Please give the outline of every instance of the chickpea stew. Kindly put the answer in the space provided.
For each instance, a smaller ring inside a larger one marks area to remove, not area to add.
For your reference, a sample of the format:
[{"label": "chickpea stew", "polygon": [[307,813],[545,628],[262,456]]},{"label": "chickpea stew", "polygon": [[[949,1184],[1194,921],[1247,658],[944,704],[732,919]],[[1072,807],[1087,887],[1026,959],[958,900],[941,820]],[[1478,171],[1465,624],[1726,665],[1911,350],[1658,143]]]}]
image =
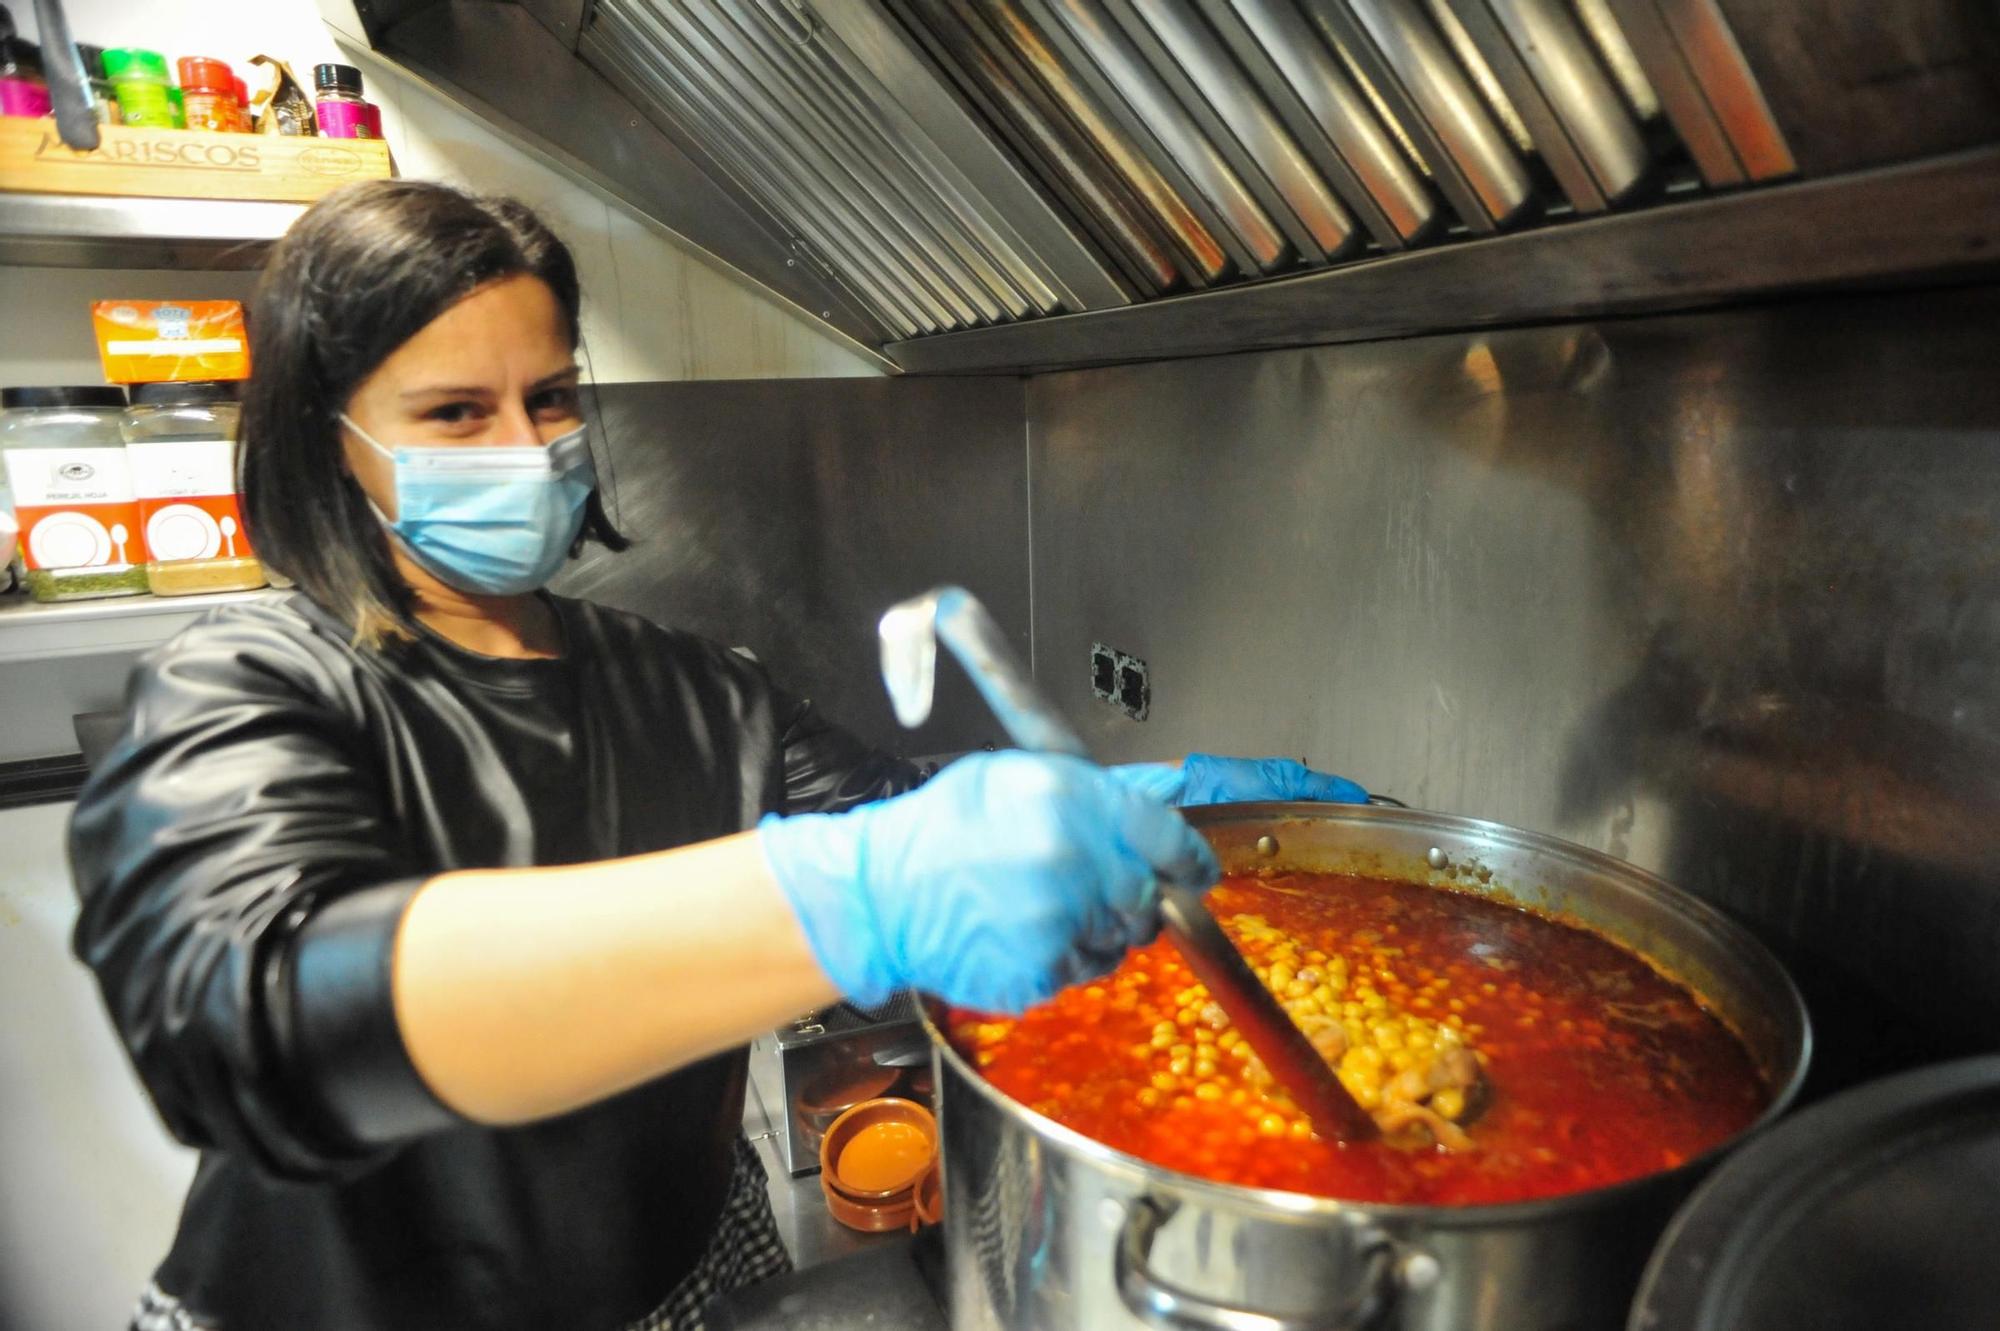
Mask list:
[{"label": "chickpea stew", "polygon": [[1368,1202],[1455,1205],[1509,1202],[1582,1191],[1675,1167],[1748,1128],[1773,1098],[1741,1041],[1692,994],[1630,951],[1582,928],[1476,895],[1413,883],[1330,874],[1228,876],[1208,898],[1218,919],[1384,1135],[1346,1148],[1318,1138],[1164,938],[1132,952],[1111,976],[1067,990],[1015,1020],[952,1009],[944,1021],[950,1040],[993,1085],[1038,1113],[1113,1147],[1169,1168],[1228,1183]]}]

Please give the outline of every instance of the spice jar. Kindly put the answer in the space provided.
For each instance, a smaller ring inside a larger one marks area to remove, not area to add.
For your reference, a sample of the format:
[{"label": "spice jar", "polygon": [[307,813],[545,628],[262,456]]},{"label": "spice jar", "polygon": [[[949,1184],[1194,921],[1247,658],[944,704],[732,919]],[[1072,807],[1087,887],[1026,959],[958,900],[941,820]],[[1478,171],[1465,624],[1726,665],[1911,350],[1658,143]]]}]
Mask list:
[{"label": "spice jar", "polygon": [[164,57],[157,52],[140,48],[108,48],[103,53],[104,70],[115,91],[124,125],[169,129],[177,125],[173,96],[179,92],[172,87]]},{"label": "spice jar", "polygon": [[0,38],[0,115],[34,117],[50,114],[51,100],[44,78],[39,50],[34,43],[10,35]]},{"label": "spice jar", "polygon": [[314,69],[317,126],[320,136],[338,138],[380,138],[379,111],[364,99],[361,71],[347,64],[317,64]]},{"label": "spice jar", "polygon": [[121,123],[121,111],[114,86],[107,78],[104,67],[104,48],[79,42],[77,48],[89,80],[92,96],[93,113],[100,123],[115,124]]},{"label": "spice jar", "polygon": [[248,127],[235,91],[236,82],[233,72],[224,61],[206,57],[183,57],[176,63],[183,97],[186,128],[224,132],[240,132]]},{"label": "spice jar", "polygon": [[40,602],[143,593],[147,591],[146,552],[131,475],[120,426],[125,394],[115,387],[83,386],[0,389],[0,449],[13,499],[28,592]]},{"label": "spice jar", "polygon": [[150,558],[145,571],[153,594],[164,596],[251,589],[264,586],[267,578],[244,533],[234,477],[234,453],[239,411],[235,382],[202,382],[136,384],[122,426]]}]

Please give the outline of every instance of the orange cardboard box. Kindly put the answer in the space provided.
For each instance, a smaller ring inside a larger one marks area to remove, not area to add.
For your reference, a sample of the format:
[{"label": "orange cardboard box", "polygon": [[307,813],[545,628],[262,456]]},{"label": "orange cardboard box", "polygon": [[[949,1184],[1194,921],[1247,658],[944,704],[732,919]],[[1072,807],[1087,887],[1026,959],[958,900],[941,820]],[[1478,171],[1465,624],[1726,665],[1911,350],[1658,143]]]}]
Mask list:
[{"label": "orange cardboard box", "polygon": [[249,377],[250,365],[242,305],[235,301],[164,301],[108,300],[93,303],[93,324],[107,381],[122,384],[175,381],[237,380]]}]

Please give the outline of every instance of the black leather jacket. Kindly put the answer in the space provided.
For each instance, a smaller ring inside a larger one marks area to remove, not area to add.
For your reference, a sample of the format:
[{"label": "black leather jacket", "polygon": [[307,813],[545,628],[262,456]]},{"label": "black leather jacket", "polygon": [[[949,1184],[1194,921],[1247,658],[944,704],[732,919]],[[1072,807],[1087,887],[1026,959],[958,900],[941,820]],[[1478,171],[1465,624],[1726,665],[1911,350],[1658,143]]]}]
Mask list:
[{"label": "black leather jacket", "polygon": [[521,1128],[493,1130],[460,1120],[431,1096],[406,1059],[390,1006],[388,955],[401,908],[426,877],[456,868],[565,864],[663,849],[745,830],[767,811],[835,810],[912,787],[917,769],[871,750],[774,688],[759,665],[713,644],[583,602],[552,598],[566,638],[560,661],[479,658],[432,637],[382,652],[353,648],[346,629],[301,595],[216,612],[153,655],[134,675],[126,731],[80,795],[69,846],[83,908],[75,939],[146,1088],[175,1137],[203,1151],[176,1240],[156,1282],[200,1320],[231,1331],[487,1328],[615,1328],[646,1313],[694,1264],[722,1204],[743,1097],[744,1055],[721,1055],[579,1112]]}]

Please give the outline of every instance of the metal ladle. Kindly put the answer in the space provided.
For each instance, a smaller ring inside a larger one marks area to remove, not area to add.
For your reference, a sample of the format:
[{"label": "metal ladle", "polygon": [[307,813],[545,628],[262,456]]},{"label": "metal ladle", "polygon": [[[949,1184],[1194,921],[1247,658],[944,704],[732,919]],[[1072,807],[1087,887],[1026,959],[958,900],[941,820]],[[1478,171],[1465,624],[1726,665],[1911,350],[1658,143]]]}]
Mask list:
[{"label": "metal ladle", "polygon": [[[1026,750],[1091,758],[1085,743],[1038,690],[983,605],[963,588],[945,586],[891,607],[879,623],[883,677],[899,722],[908,729],[923,723],[933,707],[938,641],[951,649],[1014,742]],[[1377,1127],[1251,968],[1205,906],[1200,891],[1162,881],[1159,904],[1164,929],[1189,966],[1279,1084],[1305,1112],[1317,1133],[1344,1144],[1375,1136]]]}]

